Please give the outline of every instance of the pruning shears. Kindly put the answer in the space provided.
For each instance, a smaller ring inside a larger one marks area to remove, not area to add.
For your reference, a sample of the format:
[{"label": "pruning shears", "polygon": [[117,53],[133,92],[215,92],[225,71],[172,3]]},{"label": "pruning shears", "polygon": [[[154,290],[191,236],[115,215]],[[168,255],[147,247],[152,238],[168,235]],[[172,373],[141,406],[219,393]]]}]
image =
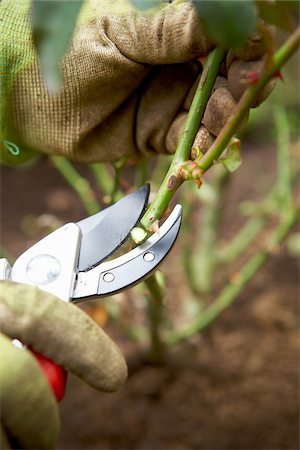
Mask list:
[{"label": "pruning shears", "polygon": [[[113,295],[137,284],[149,276],[155,270],[170,251],[178,235],[182,217],[182,206],[176,205],[157,233],[149,237],[145,242],[120,256],[113,257],[129,237],[132,230],[139,222],[147,206],[150,188],[148,184],[101,211],[76,223],[67,223],[39,241],[19,256],[12,267],[5,258],[0,259],[0,279],[35,285],[45,291],[55,295],[64,301],[76,302]],[[49,380],[52,365],[57,365],[45,358],[47,363],[43,364],[43,357],[38,353],[37,357]]]}]

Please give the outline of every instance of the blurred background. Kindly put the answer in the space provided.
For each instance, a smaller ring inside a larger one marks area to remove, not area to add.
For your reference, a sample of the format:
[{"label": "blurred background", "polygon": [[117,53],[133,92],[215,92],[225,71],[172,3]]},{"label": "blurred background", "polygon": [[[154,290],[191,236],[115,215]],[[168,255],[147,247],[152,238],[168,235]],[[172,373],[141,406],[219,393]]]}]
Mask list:
[{"label": "blurred background", "polygon": [[[205,178],[204,186],[199,190],[192,184],[186,183],[175,200],[184,204],[184,221],[178,241],[168,259],[160,268],[155,286],[142,284],[112,298],[88,301],[79,305],[116,341],[124,353],[129,364],[129,379],[124,388],[116,394],[99,393],[70,374],[66,395],[61,404],[62,428],[59,449],[298,449],[299,315],[299,268],[300,236],[294,212],[299,199],[297,195],[299,167],[299,59],[297,54],[283,70],[283,80],[262,107],[251,112],[249,123],[242,135],[242,165],[231,175],[220,165],[216,165]],[[12,261],[43,236],[69,221],[76,221],[96,211],[147,181],[151,182],[152,193],[157,191],[170,160],[166,155],[150,161],[141,161],[137,167],[125,161],[115,165],[84,165],[72,164],[60,157],[48,158],[41,156],[26,166],[16,169],[1,167],[1,253]]]}]

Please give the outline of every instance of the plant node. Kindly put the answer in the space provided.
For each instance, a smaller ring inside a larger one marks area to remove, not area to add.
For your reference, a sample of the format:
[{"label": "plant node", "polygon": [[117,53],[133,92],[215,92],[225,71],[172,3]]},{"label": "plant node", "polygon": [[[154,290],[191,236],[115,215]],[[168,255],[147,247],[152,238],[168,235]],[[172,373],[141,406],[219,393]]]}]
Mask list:
[{"label": "plant node", "polygon": [[192,180],[196,181],[197,186],[200,187],[202,183],[201,179],[203,172],[203,170],[201,169],[196,161],[189,160],[189,161],[184,162],[179,166],[178,171],[178,177],[183,181]]}]

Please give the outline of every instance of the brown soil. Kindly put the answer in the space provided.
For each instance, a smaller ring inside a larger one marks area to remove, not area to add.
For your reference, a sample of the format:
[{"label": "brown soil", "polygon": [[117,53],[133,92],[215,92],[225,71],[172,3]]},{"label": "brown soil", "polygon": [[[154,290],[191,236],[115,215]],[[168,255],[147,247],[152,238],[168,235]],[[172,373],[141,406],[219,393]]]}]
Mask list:
[{"label": "brown soil", "polygon": [[[66,395],[61,404],[62,430],[59,449],[253,449],[270,450],[299,448],[298,424],[299,418],[298,398],[299,316],[299,270],[297,261],[283,247],[277,251],[240,296],[235,304],[206,330],[183,345],[170,350],[166,363],[160,366],[135,365],[140,350],[128,341],[119,329],[109,323],[107,330],[116,340],[128,358],[131,374],[126,385],[120,392],[113,394],[99,393],[74,377],[70,376]],[[2,241],[11,255],[16,256],[38,239],[39,235],[26,215],[51,213],[63,222],[81,219],[85,214],[76,197],[68,188],[60,176],[46,160],[41,160],[37,165],[26,171],[2,170]],[[260,149],[245,153],[244,163],[235,179],[228,196],[228,207],[225,212],[226,235],[234,233],[237,225],[232,219],[236,206],[241,199],[253,198],[269,184],[274,169],[266,163],[273,159],[269,149],[264,152]],[[267,166],[268,170],[259,186],[253,186],[250,176],[258,171],[263,175]],[[169,271],[178,271],[172,262],[177,260],[171,257],[168,264]],[[177,288],[177,296],[181,296],[184,291]]]}]

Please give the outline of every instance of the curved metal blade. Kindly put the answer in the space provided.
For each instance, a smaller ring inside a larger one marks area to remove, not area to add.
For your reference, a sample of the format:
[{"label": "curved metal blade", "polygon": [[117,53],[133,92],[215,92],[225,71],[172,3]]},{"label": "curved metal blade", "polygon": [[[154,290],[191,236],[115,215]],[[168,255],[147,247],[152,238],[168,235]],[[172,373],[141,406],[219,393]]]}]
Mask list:
[{"label": "curved metal blade", "polygon": [[149,238],[146,242],[127,253],[113,260],[105,262],[99,266],[87,272],[82,272],[78,274],[78,278],[74,293],[72,298],[74,302],[81,301],[88,297],[104,297],[112,295],[131,287],[146,278],[155,270],[170,251],[177,237],[180,227],[182,215],[182,207],[177,204],[168,218],[161,227],[159,235],[156,233]]},{"label": "curved metal blade", "polygon": [[122,245],[129,235],[131,230],[139,221],[147,205],[150,189],[149,183],[125,197],[111,206],[89,217],[76,223],[81,228],[82,236],[78,265],[78,271],[85,271],[99,264],[112,254]]}]

